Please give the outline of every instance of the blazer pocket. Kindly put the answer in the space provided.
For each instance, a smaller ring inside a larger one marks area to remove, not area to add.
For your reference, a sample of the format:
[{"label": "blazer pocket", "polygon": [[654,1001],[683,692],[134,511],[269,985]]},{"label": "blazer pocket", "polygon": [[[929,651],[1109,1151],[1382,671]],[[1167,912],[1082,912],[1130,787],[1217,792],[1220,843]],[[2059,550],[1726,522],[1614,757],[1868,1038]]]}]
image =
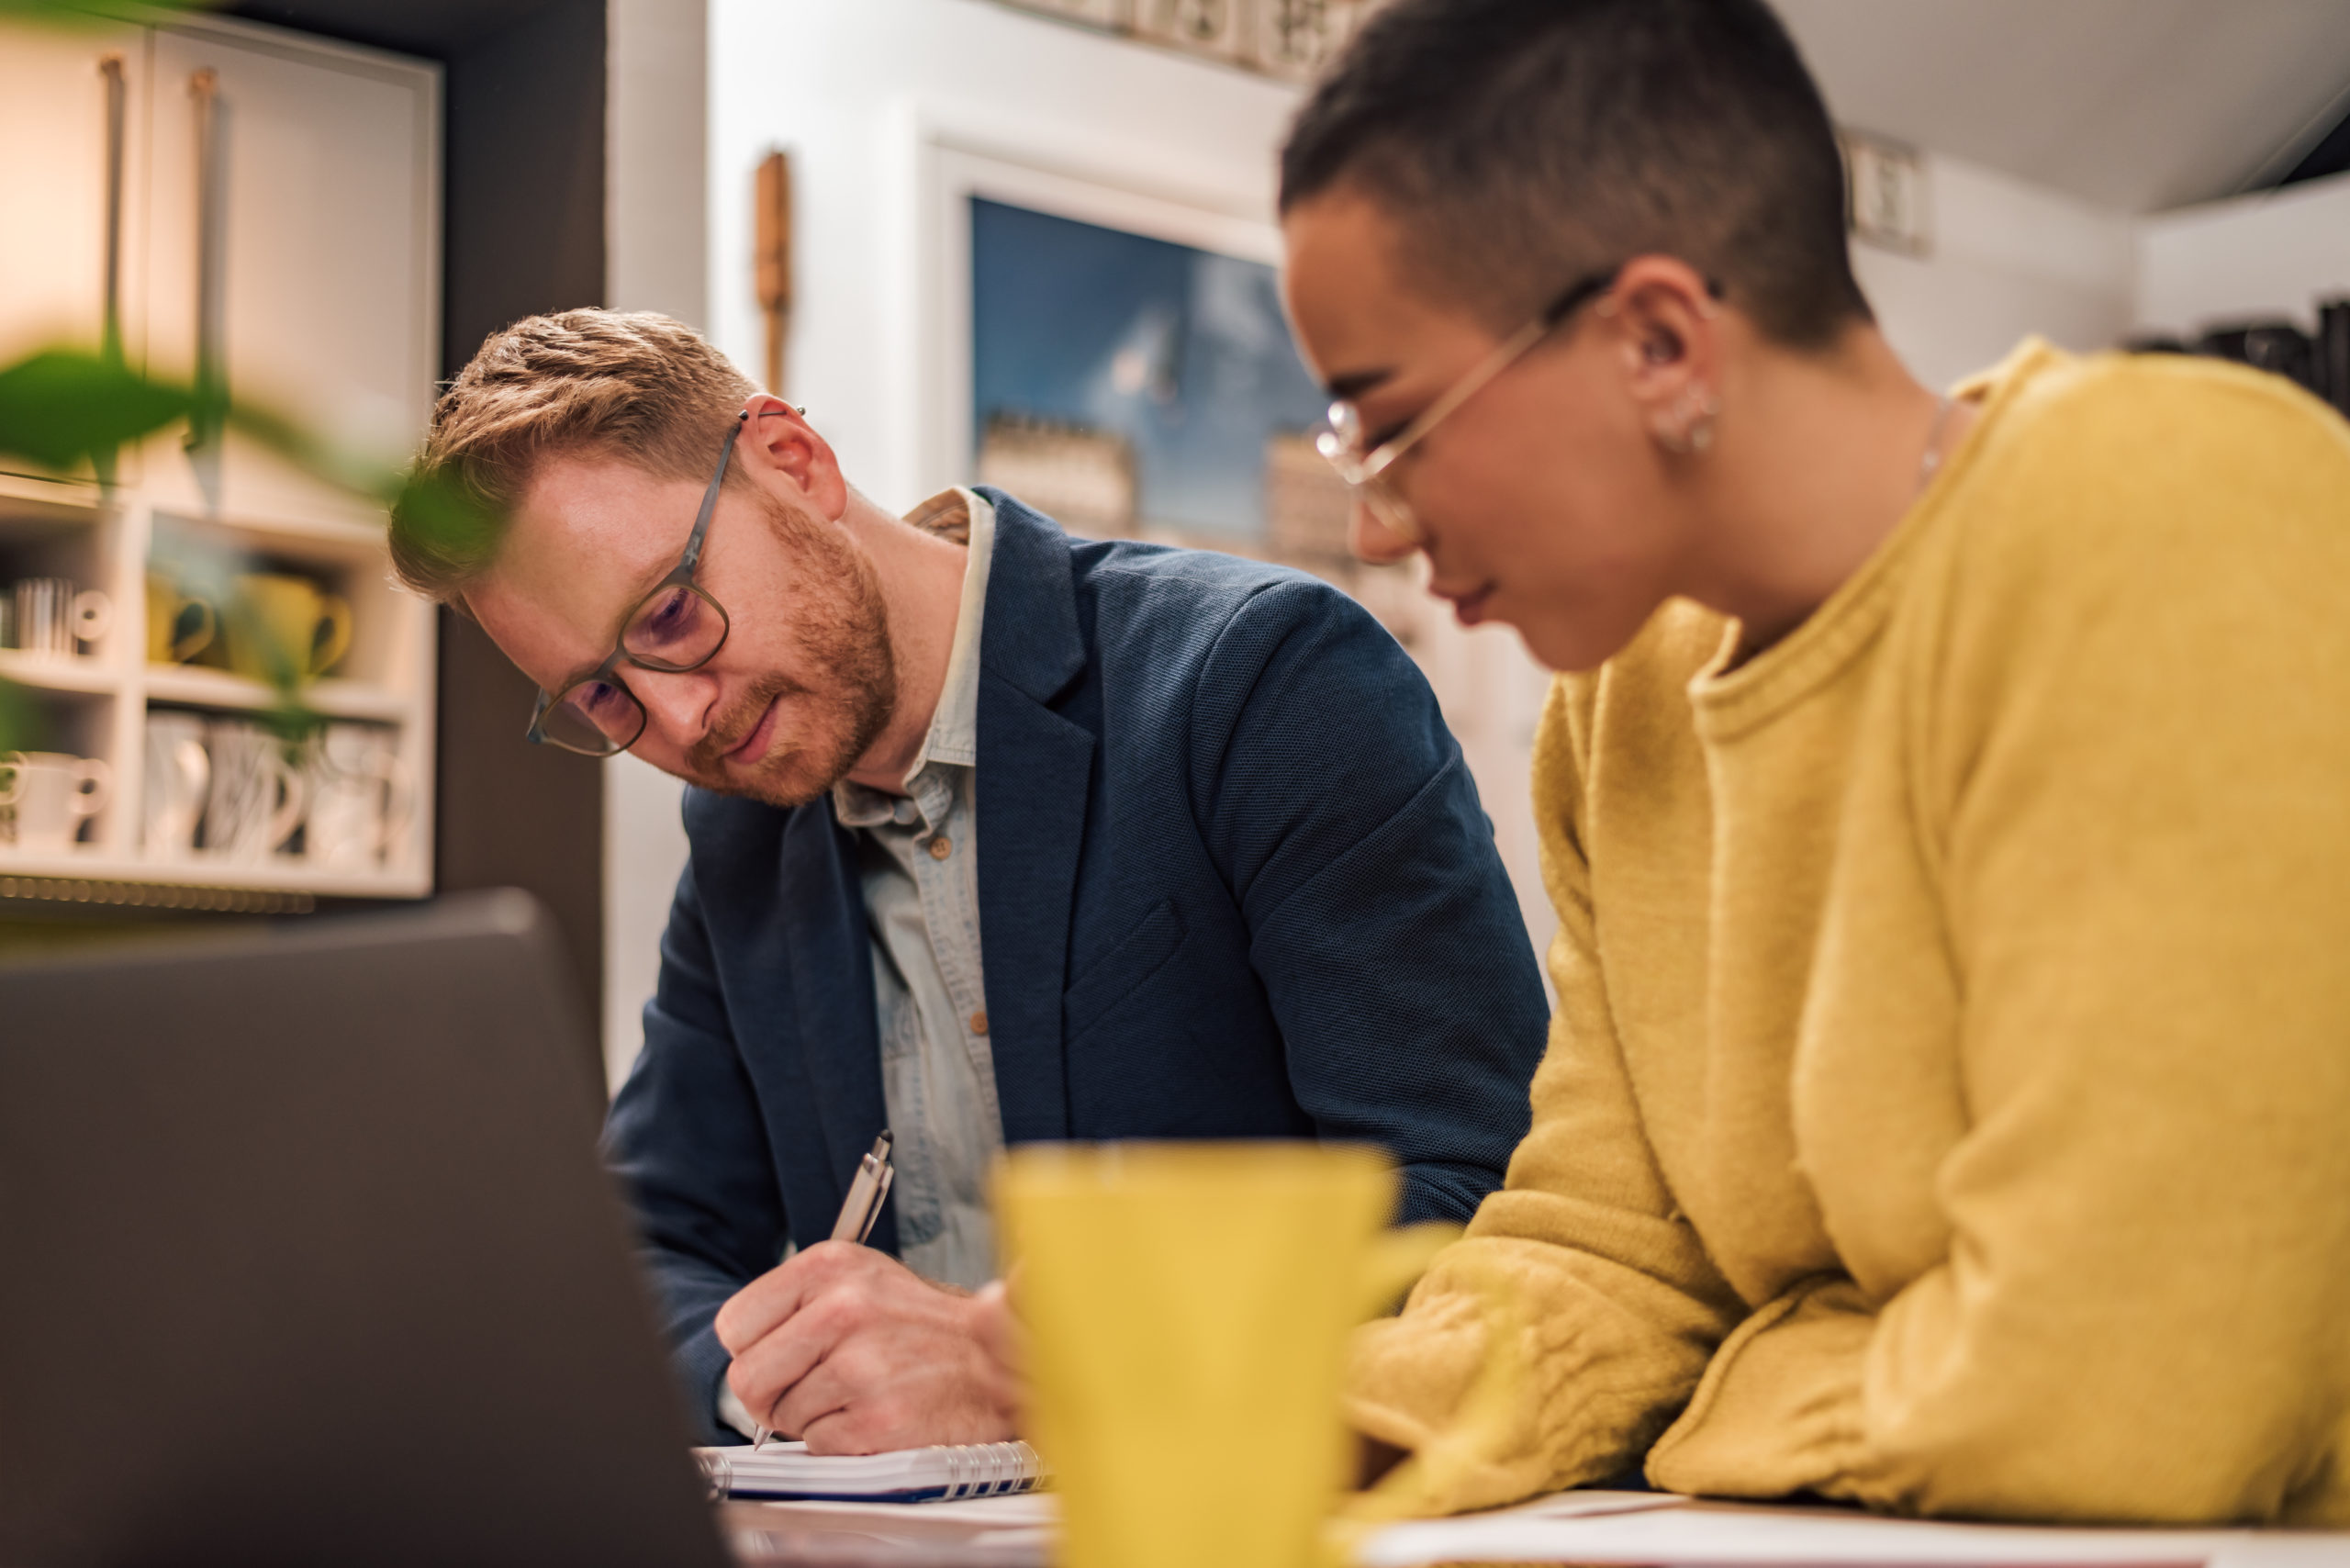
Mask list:
[{"label": "blazer pocket", "polygon": [[1188,935],[1187,928],[1171,898],[1156,904],[1127,935],[1076,979],[1064,994],[1065,1038],[1076,1035],[1154,976],[1172,958]]}]

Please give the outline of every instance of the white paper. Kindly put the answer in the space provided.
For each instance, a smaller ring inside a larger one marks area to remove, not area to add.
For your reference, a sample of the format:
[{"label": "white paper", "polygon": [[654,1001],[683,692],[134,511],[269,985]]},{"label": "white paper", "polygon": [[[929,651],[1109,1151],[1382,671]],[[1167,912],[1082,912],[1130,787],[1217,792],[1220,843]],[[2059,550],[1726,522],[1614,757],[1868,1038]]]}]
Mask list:
[{"label": "white paper", "polygon": [[893,1494],[946,1492],[949,1500],[1023,1490],[1035,1484],[1043,1468],[1033,1449],[1018,1440],[964,1447],[934,1447],[885,1451],[868,1455],[812,1455],[800,1441],[783,1441],[766,1446],[705,1447],[691,1450],[713,1484],[739,1498],[812,1496],[851,1499],[895,1500]]},{"label": "white paper", "polygon": [[1058,1522],[1058,1503],[1052,1493],[1038,1492],[945,1502],[909,1503],[787,1499],[738,1502],[733,1506],[822,1517],[878,1520],[913,1517],[927,1521],[948,1520],[967,1522],[977,1528],[1007,1529],[1052,1526]]},{"label": "white paper", "polygon": [[1359,1568],[1419,1568],[1462,1562],[1685,1564],[1695,1568],[2019,1568],[2022,1565],[2126,1564],[2153,1568],[2296,1568],[2350,1564],[2350,1533],[2268,1530],[2138,1530],[2002,1526],[1890,1519],[1835,1509],[1689,1501],[1683,1506],[1628,1511],[1556,1510],[1582,1495],[1570,1493],[1527,1508],[1391,1526],[1366,1540],[1355,1554]]}]

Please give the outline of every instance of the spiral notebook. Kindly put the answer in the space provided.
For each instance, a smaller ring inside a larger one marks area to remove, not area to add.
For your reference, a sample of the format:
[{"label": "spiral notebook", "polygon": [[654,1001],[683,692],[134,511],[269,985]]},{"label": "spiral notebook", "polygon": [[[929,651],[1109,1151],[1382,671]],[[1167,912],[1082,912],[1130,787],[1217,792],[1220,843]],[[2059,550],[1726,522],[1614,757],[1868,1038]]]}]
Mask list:
[{"label": "spiral notebook", "polygon": [[1030,1491],[1045,1484],[1046,1472],[1035,1450],[1022,1441],[895,1450],[869,1455],[813,1455],[797,1442],[773,1442],[755,1452],[749,1447],[703,1447],[693,1450],[716,1498],[901,1502],[950,1501]]}]

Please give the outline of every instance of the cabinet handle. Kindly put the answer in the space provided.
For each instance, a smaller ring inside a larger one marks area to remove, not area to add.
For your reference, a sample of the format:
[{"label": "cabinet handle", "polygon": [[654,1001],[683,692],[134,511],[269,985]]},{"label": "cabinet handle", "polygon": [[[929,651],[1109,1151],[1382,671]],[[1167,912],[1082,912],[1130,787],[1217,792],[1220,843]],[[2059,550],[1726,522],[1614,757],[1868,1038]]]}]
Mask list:
[{"label": "cabinet handle", "polygon": [[120,311],[120,269],[127,92],[122,54],[111,52],[101,59],[98,69],[106,80],[106,179],[104,279],[102,304],[102,354],[110,361],[119,362],[122,355]]},{"label": "cabinet handle", "polygon": [[224,420],[227,388],[221,353],[223,303],[219,270],[223,222],[217,71],[207,67],[192,74],[189,90],[195,104],[197,218],[196,277],[196,281],[194,400],[187,446],[192,453],[218,444]]}]

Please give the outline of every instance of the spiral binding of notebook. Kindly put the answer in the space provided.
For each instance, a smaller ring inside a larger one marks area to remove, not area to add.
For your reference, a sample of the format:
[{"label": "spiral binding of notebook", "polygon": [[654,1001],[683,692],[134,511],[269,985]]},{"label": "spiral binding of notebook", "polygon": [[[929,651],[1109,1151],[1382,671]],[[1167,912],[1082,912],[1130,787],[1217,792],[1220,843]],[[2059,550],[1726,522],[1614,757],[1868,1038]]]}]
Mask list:
[{"label": "spiral binding of notebook", "polygon": [[812,1455],[800,1442],[776,1444],[755,1452],[744,1447],[702,1448],[693,1450],[715,1498],[905,1502],[951,1501],[1030,1491],[1045,1484],[1048,1477],[1035,1451],[1026,1442],[1015,1441],[900,1450],[870,1455]]}]

